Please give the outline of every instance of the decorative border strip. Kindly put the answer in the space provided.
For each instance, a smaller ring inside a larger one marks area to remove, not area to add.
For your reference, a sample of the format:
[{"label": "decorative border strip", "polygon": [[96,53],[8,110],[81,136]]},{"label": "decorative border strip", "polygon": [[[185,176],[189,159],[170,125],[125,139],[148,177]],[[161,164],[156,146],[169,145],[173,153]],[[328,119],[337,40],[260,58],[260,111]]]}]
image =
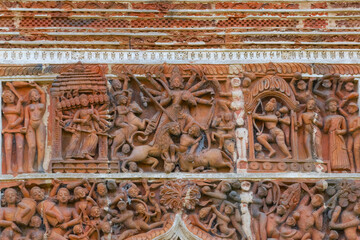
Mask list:
[{"label": "decorative border strip", "polygon": [[81,178],[96,179],[142,179],[140,178],[149,179],[185,179],[189,180],[200,179],[212,179],[216,180],[239,179],[249,179],[253,180],[262,179],[347,179],[360,180],[360,173],[309,173],[298,172],[276,173],[202,173],[168,173],[170,174],[162,173],[152,173],[148,172],[146,173],[127,173],[101,174],[83,173],[85,174],[77,173],[43,173],[21,174],[15,176],[4,174],[0,176],[0,181],[19,180],[33,179],[46,180],[50,181],[55,178],[60,179],[77,179]]},{"label": "decorative border strip", "polygon": [[0,58],[3,64],[60,64],[75,63],[80,61],[84,63],[95,64],[160,64],[164,63],[175,64],[235,64],[256,63],[279,62],[316,63],[336,63],[349,64],[360,63],[360,49],[345,50],[341,49],[310,49],[306,50],[292,49],[244,49],[222,50],[214,49],[184,50],[149,50],[145,51],[133,50],[102,50],[80,49],[12,49],[10,50],[0,49]]}]

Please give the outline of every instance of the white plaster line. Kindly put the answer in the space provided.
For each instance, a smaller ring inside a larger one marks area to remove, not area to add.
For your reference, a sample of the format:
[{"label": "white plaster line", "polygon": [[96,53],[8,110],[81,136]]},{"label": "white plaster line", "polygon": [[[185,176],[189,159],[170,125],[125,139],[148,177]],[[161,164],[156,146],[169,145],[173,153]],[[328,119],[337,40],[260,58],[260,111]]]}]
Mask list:
[{"label": "white plaster line", "polygon": [[298,172],[276,173],[186,173],[180,172],[178,173],[168,173],[170,174],[162,173],[108,173],[101,174],[89,173],[44,173],[22,174],[15,176],[6,174],[0,175],[0,181],[22,180],[27,179],[37,179],[48,180],[50,181],[55,178],[62,179],[77,179],[81,178],[96,179],[100,179],[104,178],[109,179],[117,179],[121,180],[132,179],[160,179],[169,180],[184,179],[193,180],[197,179],[218,180],[226,180],[237,179],[241,180],[246,179],[250,180],[279,179],[295,180],[300,179],[314,180],[319,179],[347,179],[360,180],[360,174],[356,173],[316,173],[314,172],[310,173]]},{"label": "white plaster line", "polygon": [[273,62],[284,63],[318,63],[341,64],[360,64],[360,49],[309,49],[305,50],[297,49],[232,49],[225,50],[221,49],[172,50],[149,50],[145,51],[137,50],[90,49],[50,49],[0,49],[0,59],[2,59],[2,64],[62,64],[75,63],[79,61],[84,63],[95,64],[103,63],[104,64],[161,64],[165,63],[174,64],[231,64],[264,63]]},{"label": "white plaster line", "polygon": [[[154,3],[154,0],[96,0],[96,2],[115,2],[126,3],[141,2],[148,3]],[[324,0],[276,0],[276,2],[285,3],[299,3],[318,2],[324,2]],[[212,0],[211,2],[217,3],[218,2],[224,2],[243,3],[252,2],[254,1],[244,0]],[[170,1],[173,3],[194,2],[201,2],[199,3],[205,2],[209,2],[209,0],[174,0]],[[60,0],[19,0],[19,2],[57,2]],[[89,2],[89,0],[70,0],[67,2]],[[274,0],[257,0],[257,2],[274,2]],[[341,0],[341,2],[353,2],[356,0]],[[326,2],[339,2],[339,0],[326,0]]]},{"label": "white plaster line", "polygon": [[43,74],[41,75],[23,75],[5,76],[0,76],[0,82],[4,82],[11,81],[9,82],[18,81],[27,81],[46,82],[50,82],[55,80],[58,75],[59,74]]}]

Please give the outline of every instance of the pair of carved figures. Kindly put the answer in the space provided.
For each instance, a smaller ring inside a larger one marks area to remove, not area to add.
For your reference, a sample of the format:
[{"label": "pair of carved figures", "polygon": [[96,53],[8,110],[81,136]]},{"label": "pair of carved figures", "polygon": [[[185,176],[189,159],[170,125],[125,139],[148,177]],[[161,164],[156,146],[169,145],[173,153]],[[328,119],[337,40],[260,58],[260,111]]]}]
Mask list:
[{"label": "pair of carved figures", "polygon": [[[252,135],[257,140],[253,142],[252,148],[255,153],[254,158],[261,159],[282,158],[312,160],[322,163],[324,158],[330,162],[331,171],[359,171],[359,158],[360,154],[358,140],[358,108],[356,102],[359,94],[355,91],[354,77],[341,77],[336,74],[327,74],[318,79],[310,78],[307,83],[302,77],[300,73],[296,73],[289,84],[273,72],[269,75],[253,82],[242,86],[246,104],[245,108],[252,113],[248,121],[253,128]],[[269,152],[266,157],[262,147]],[[330,150],[324,154],[324,149]]]},{"label": "pair of carved figures", "polygon": [[[14,171],[13,166],[17,167],[16,171],[19,173],[26,172],[34,172],[35,162],[36,162],[37,167],[36,171],[43,171],[43,162],[45,153],[46,135],[46,128],[43,119],[46,109],[46,97],[44,89],[35,83],[17,82],[7,82],[4,87],[2,95],[2,100],[3,127],[2,131],[4,144],[4,156],[6,173],[11,173]],[[26,160],[28,161],[24,164],[24,151],[26,148]],[[27,169],[23,168],[26,163]],[[26,138],[26,146],[24,140]],[[38,161],[34,161],[36,157]]]}]

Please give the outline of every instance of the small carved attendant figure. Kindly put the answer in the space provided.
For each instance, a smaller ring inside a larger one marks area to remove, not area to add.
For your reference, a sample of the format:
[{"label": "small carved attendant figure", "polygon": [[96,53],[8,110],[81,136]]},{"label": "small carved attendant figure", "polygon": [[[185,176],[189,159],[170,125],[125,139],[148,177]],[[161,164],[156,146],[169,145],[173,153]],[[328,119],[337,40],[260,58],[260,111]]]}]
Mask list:
[{"label": "small carved attendant figure", "polygon": [[159,227],[163,225],[163,222],[158,222],[150,224],[148,224],[142,219],[140,219],[134,220],[134,211],[130,210],[127,210],[127,203],[121,200],[117,203],[117,205],[119,212],[115,218],[112,218],[112,222],[115,223],[122,223],[127,229],[123,234],[130,236],[127,234],[133,234],[135,230],[140,229],[138,230],[148,231],[155,228]]},{"label": "small carved attendant figure", "polygon": [[256,153],[256,157],[257,159],[261,159],[265,158],[265,153],[263,152],[262,145],[258,143],[255,143],[254,145],[254,149]]},{"label": "small carved attendant figure", "polygon": [[233,132],[235,128],[235,124],[233,120],[233,116],[230,112],[228,113],[224,113],[221,120],[219,117],[218,120],[214,120],[213,124],[213,127],[217,129],[217,131],[212,133],[211,137],[213,142],[214,141],[216,136],[219,140],[219,147],[217,148],[221,149],[223,148],[224,142],[227,139],[235,138]]},{"label": "small carved attendant figure", "polygon": [[51,195],[56,193],[55,197],[58,202],[57,207],[61,214],[61,216],[56,216],[55,212],[54,211],[52,215],[53,219],[64,217],[64,221],[62,222],[50,222],[48,218],[51,216],[47,216],[46,219],[53,227],[50,234],[50,239],[63,239],[62,237],[64,236],[68,227],[72,227],[80,222],[80,218],[77,212],[74,207],[72,207],[68,206],[68,203],[71,197],[70,193],[68,189],[63,187],[59,189],[60,183],[55,183]]},{"label": "small carved attendant figure", "polygon": [[13,239],[18,239],[21,235],[21,231],[19,227],[15,224],[15,216],[17,209],[16,205],[17,193],[15,189],[11,188],[7,188],[4,194],[4,198],[6,203],[6,207],[1,207],[0,210],[0,227],[4,228],[0,236],[2,238],[8,236],[13,236]]},{"label": "small carved attendant figure", "polygon": [[[313,90],[313,93],[325,100],[330,97],[334,98],[335,97],[335,93],[337,82],[340,78],[340,75],[338,74],[330,75],[332,74],[325,74],[316,84]],[[321,85],[323,89],[321,90],[319,90],[320,86]]]},{"label": "small carved attendant figure", "polygon": [[243,92],[240,87],[241,86],[241,82],[240,78],[236,78],[238,77],[231,79],[232,93],[231,91],[232,96],[232,100],[233,100],[230,107],[231,107],[232,110],[236,111],[236,121],[238,126],[244,126],[245,104]]},{"label": "small carved attendant figure", "polygon": [[127,119],[126,117],[130,110],[128,106],[129,104],[128,97],[127,97],[123,95],[119,95],[117,99],[118,99],[117,105],[116,108],[116,113],[117,115],[115,121],[115,126],[120,128],[125,127],[127,127]]},{"label": "small carved attendant figure", "polygon": [[305,149],[308,159],[322,159],[322,154],[321,137],[322,137],[320,129],[323,125],[321,116],[317,113],[316,108],[316,103],[314,99],[309,99],[306,104],[306,112],[300,114],[298,120],[297,127],[304,126],[304,135]]},{"label": "small carved attendant figure", "polygon": [[262,115],[255,113],[253,113],[253,118],[261,121],[265,122],[265,127],[269,130],[269,134],[265,133],[261,133],[257,138],[257,139],[265,148],[269,150],[269,158],[274,157],[276,153],[275,149],[271,146],[269,142],[276,142],[280,149],[285,155],[286,158],[292,158],[288,148],[285,143],[285,136],[283,131],[276,126],[279,120],[275,113],[277,104],[276,98],[272,98],[265,106],[265,110],[266,114]]},{"label": "small carved attendant figure", "polygon": [[[12,162],[13,140],[15,135],[16,151],[16,163],[18,168],[17,170],[19,173],[24,171],[23,170],[24,134],[23,136],[24,130],[21,125],[24,119],[24,113],[23,109],[22,104],[23,99],[17,92],[11,83],[7,81],[6,85],[11,89],[9,90],[4,90],[2,95],[3,103],[2,110],[4,117],[7,121],[7,125],[3,128],[2,132],[4,136],[5,155],[6,171],[8,173],[12,173]],[[18,98],[17,103],[15,100],[15,96]]]},{"label": "small carved attendant figure", "polygon": [[351,137],[349,137],[348,146],[348,152],[352,154],[353,153],[354,158],[355,162],[356,172],[359,173],[360,171],[360,118],[358,115],[358,107],[356,103],[352,102],[348,104],[347,109],[349,114],[348,118],[349,132],[351,133]]},{"label": "small carved attendant figure", "polygon": [[[294,76],[290,83],[290,86],[293,91],[296,98],[300,103],[300,107],[301,105],[305,105],[307,101],[313,97],[312,91],[314,79],[310,79],[308,85],[308,87],[306,83],[302,78],[301,73],[297,72]],[[295,88],[295,81],[297,81],[296,86]]]},{"label": "small carved attendant figure", "polygon": [[70,234],[69,237],[70,240],[87,240],[91,239],[88,237],[96,230],[93,228],[91,228],[84,232],[82,225],[78,224],[73,227],[73,230],[74,234]]},{"label": "small carved attendant figure", "polygon": [[182,134],[180,138],[180,145],[177,150],[179,152],[183,153],[188,152],[189,154],[193,154],[197,148],[202,137],[200,127],[194,124],[189,129],[187,134],[185,133]]},{"label": "small carved attendant figure", "polygon": [[[353,208],[352,211],[349,207],[342,211],[340,210],[342,210],[340,206],[336,206],[336,207],[331,217],[330,223],[329,225],[330,229],[340,230],[344,230],[344,233],[347,240],[358,240],[360,237],[357,233],[358,227],[360,224],[359,215],[360,217],[360,204],[358,201]],[[336,223],[339,218],[340,216],[341,221],[340,223]]]},{"label": "small carved attendant figure", "polygon": [[43,167],[42,165],[44,159],[45,151],[46,129],[42,119],[45,113],[46,107],[46,98],[44,90],[40,86],[35,83],[31,83],[30,85],[36,87],[30,90],[29,95],[30,104],[25,108],[25,119],[24,126],[27,130],[26,137],[27,143],[29,147],[28,154],[29,168],[29,172],[34,172],[34,161],[37,148],[37,161],[38,171],[42,171]]},{"label": "small carved attendant figure", "polygon": [[279,119],[280,124],[281,128],[283,131],[285,135],[285,141],[288,147],[289,146],[290,148],[290,129],[291,119],[289,113],[289,109],[285,106],[284,106],[279,109],[279,114],[280,112],[281,116]]},{"label": "small carved attendant figure", "polygon": [[25,240],[43,240],[44,238],[45,232],[40,228],[42,223],[42,221],[40,217],[36,215],[31,218],[29,226],[33,229],[31,229],[29,230],[26,236]]},{"label": "small carved attendant figure", "polygon": [[247,181],[243,181],[242,183],[241,181],[241,193],[239,194],[235,191],[231,191],[229,195],[230,199],[231,199],[239,203],[240,207],[241,218],[243,234],[245,235],[248,240],[253,240],[254,238],[251,228],[252,221],[250,212],[249,205],[250,204],[254,202],[253,194],[250,190],[251,186],[251,183]]},{"label": "small carved attendant figure", "polygon": [[339,171],[346,170],[350,170],[350,164],[346,146],[345,141],[343,135],[347,134],[346,133],[346,125],[345,118],[337,113],[338,107],[338,103],[336,99],[332,98],[326,101],[326,108],[329,112],[329,115],[325,117],[324,124],[324,132],[329,134],[329,139],[330,161],[332,170]]},{"label": "small carved attendant figure", "polygon": [[[340,107],[344,106],[345,103],[350,100],[354,100],[358,98],[359,94],[358,93],[354,91],[355,86],[354,85],[354,77],[353,76],[346,78],[345,79],[341,78],[336,91],[336,95],[341,99],[340,106]],[[343,83],[344,85],[344,90],[342,90]]]},{"label": "small carved attendant figure", "polygon": [[[229,227],[231,220],[229,216],[233,214],[234,212],[234,207],[226,203],[223,211],[217,209],[215,205],[212,205],[211,207],[213,211],[216,215],[217,217],[216,219],[217,223],[213,229],[212,230],[213,234],[217,236],[222,238],[226,238],[237,239],[236,234],[236,229],[234,228]],[[217,229],[218,227],[221,234],[221,235],[216,233]]]}]

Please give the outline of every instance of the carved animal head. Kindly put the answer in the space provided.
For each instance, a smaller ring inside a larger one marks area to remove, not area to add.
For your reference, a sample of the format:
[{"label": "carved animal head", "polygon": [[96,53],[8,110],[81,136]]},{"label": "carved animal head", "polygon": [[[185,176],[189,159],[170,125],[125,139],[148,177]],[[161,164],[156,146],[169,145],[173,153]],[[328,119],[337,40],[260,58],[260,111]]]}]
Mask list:
[{"label": "carved animal head", "polygon": [[191,163],[195,161],[195,155],[193,154],[186,154],[184,157],[187,162],[191,162]]},{"label": "carved animal head", "polygon": [[132,112],[136,114],[141,114],[143,113],[143,109],[136,103],[138,102],[133,101],[129,106]]}]

